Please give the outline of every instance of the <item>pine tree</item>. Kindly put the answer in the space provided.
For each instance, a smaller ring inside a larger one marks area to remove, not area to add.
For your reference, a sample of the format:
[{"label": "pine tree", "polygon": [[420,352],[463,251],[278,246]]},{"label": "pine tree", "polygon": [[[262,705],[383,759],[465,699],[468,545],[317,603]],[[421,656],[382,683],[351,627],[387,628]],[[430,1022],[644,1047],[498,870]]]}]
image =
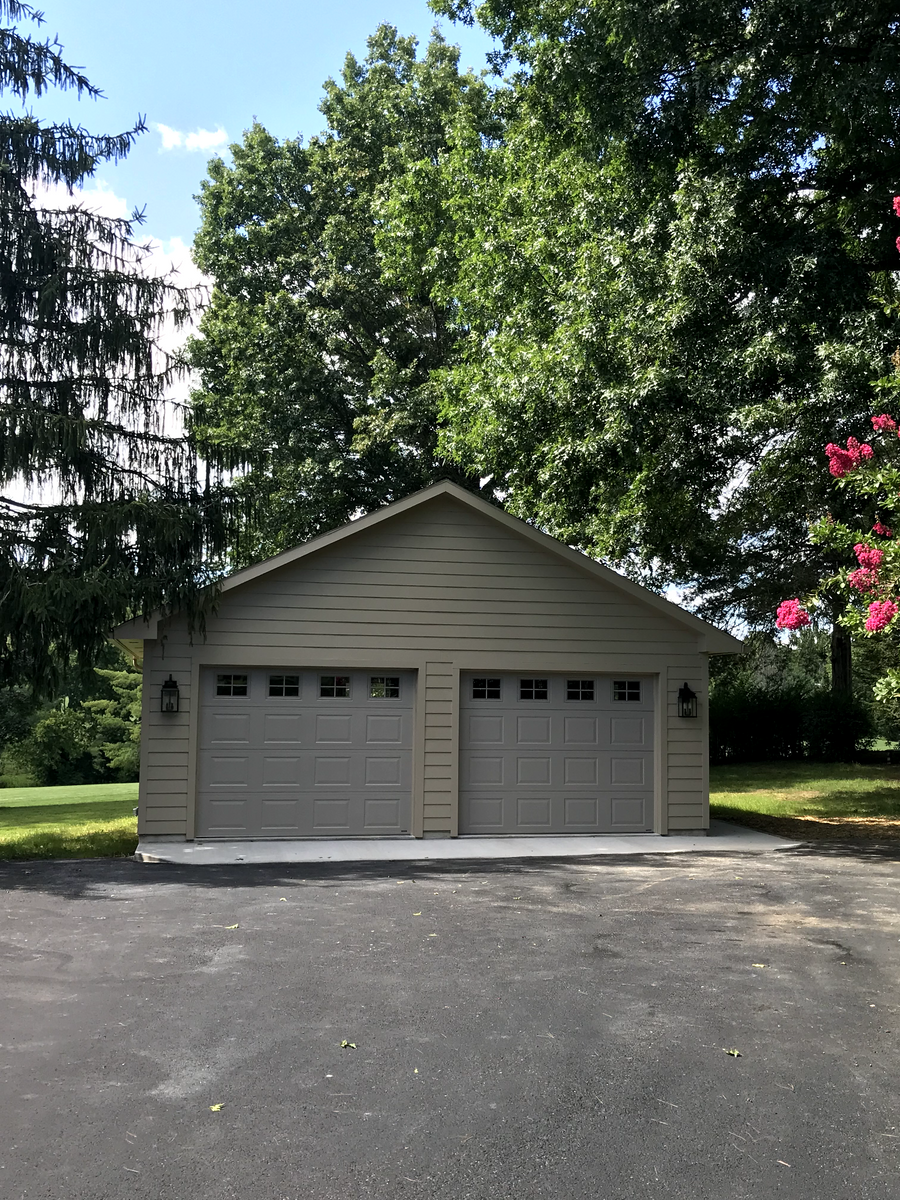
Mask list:
[{"label": "pine tree", "polygon": [[[102,94],[79,70],[65,63],[59,43],[20,32],[43,24],[43,14],[17,0],[0,1],[0,91],[15,101],[16,111],[0,112],[0,565],[0,685],[26,682],[40,690],[51,688],[61,666],[75,658],[88,670],[112,625],[131,615],[171,604],[197,610],[201,583],[197,564],[223,549],[228,524],[218,497],[199,485],[195,463],[177,429],[166,429],[167,399],[180,363],[160,345],[161,330],[186,322],[198,297],[169,276],[154,276],[143,270],[150,246],[136,237],[144,214],[116,220],[88,210],[73,194],[104,163],[122,159],[146,127],[140,118],[132,130],[114,136],[94,135],[78,123],[42,123],[27,110],[29,99],[56,88],[81,99]],[[61,187],[66,198],[61,207],[53,198]]]}]

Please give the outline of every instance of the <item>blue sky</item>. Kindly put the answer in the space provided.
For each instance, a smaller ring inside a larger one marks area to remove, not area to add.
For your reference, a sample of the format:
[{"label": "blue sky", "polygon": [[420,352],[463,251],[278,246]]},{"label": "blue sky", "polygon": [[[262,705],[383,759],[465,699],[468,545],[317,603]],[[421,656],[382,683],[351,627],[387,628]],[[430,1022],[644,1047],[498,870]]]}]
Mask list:
[{"label": "blue sky", "polygon": [[[46,0],[42,36],[59,35],[67,62],[83,68],[91,81],[105,92],[105,99],[76,101],[71,94],[57,94],[32,106],[39,116],[72,118],[93,132],[113,133],[129,128],[140,112],[151,127],[122,164],[100,168],[99,183],[131,208],[147,206],[145,232],[165,244],[174,239],[190,244],[199,220],[194,199],[216,140],[238,141],[255,116],[277,137],[309,136],[321,130],[324,121],[317,110],[324,80],[339,73],[348,50],[362,58],[368,36],[382,21],[395,25],[402,35],[415,34],[423,44],[436,20],[424,0],[332,0],[328,2],[270,0],[266,5],[238,4],[231,0],[158,0],[152,5],[125,0]],[[444,36],[462,46],[462,65],[482,69],[489,43],[483,32],[440,21]],[[158,125],[170,131],[164,144]]]}]

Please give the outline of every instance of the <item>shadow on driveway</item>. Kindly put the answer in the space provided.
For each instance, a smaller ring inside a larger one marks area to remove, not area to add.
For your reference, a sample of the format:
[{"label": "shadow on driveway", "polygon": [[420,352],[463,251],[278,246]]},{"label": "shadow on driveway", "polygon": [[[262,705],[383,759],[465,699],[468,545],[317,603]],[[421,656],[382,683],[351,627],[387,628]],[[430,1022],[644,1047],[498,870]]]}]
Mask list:
[{"label": "shadow on driveway", "polygon": [[478,875],[486,877],[542,875],[548,872],[577,875],[583,869],[615,868],[623,872],[660,871],[675,875],[696,872],[699,864],[724,860],[759,860],[772,857],[807,859],[845,858],[858,861],[875,860],[900,862],[900,842],[857,839],[818,840],[794,847],[770,851],[725,852],[708,851],[682,854],[614,855],[568,858],[401,862],[343,864],[191,865],[138,863],[130,859],[89,859],[19,862],[0,862],[0,889],[34,891],[73,899],[91,892],[101,883],[125,888],[179,885],[203,889],[271,887],[275,884],[336,886],[350,882],[369,882],[389,879],[444,880]]}]

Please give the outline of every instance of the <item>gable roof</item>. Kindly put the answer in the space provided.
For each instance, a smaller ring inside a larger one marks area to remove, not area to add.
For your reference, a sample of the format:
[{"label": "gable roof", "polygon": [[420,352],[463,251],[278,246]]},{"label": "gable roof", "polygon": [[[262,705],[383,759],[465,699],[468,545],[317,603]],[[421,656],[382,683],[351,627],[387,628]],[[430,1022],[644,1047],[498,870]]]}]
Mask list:
[{"label": "gable roof", "polygon": [[[712,653],[739,653],[743,646],[741,641],[653,592],[453,483],[445,480],[319,536],[301,545],[233,573],[218,584],[218,594],[224,594],[370,529],[444,495],[464,505],[562,559],[571,565],[653,609],[701,638],[700,649]],[[138,617],[119,625],[113,632],[112,639],[134,654],[134,642],[157,638],[158,624],[164,614],[157,612],[146,620]]]}]

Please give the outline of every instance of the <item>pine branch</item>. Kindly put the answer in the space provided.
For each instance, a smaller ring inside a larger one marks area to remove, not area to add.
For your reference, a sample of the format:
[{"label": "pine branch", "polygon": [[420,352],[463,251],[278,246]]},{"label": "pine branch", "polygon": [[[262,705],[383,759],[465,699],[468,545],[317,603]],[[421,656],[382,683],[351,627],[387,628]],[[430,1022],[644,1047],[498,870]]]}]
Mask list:
[{"label": "pine branch", "polygon": [[50,86],[65,90],[74,90],[79,97],[84,94],[94,98],[102,97],[102,92],[91,84],[81,71],[66,64],[60,54],[61,47],[57,41],[36,42],[17,33],[14,29],[2,28],[0,32],[0,91],[11,91],[24,101],[30,93],[40,97]]}]

